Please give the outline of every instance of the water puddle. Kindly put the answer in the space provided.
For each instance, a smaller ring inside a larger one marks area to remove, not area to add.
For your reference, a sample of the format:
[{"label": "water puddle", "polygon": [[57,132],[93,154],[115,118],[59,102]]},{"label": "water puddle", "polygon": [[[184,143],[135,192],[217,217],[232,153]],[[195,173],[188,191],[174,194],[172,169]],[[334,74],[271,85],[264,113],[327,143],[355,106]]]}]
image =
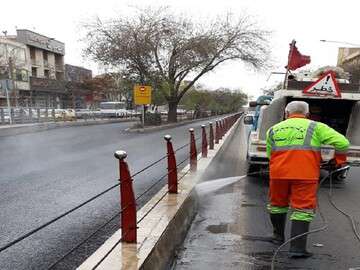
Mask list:
[{"label": "water puddle", "polygon": [[206,230],[210,232],[211,233],[216,234],[229,233],[239,235],[241,236],[241,239],[249,241],[257,241],[268,242],[272,243],[272,238],[270,237],[262,236],[250,235],[246,235],[240,234],[240,227],[235,224],[223,223],[221,223],[217,225],[210,225],[206,227]]},{"label": "water puddle", "polygon": [[232,233],[231,231],[230,224],[224,223],[222,223],[218,225],[210,225],[206,227],[206,230],[214,234],[227,233]]},{"label": "water puddle", "polygon": [[272,243],[272,239],[271,237],[252,235],[245,235],[241,234],[240,228],[238,224],[224,223],[219,223],[221,224],[214,225],[210,225],[206,227],[206,230],[211,233],[216,234],[220,234],[229,233],[241,236],[241,239],[249,241],[257,241],[268,242]]}]

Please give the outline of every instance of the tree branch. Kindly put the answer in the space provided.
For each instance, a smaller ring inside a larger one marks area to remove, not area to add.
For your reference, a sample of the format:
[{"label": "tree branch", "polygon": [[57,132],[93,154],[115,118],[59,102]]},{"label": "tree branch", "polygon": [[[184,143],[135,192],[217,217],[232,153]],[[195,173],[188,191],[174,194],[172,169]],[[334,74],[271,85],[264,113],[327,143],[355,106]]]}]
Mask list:
[{"label": "tree branch", "polygon": [[156,64],[159,70],[162,77],[165,78],[166,78],[164,72],[164,71],[160,63],[157,50],[158,50],[158,46],[157,45],[154,49],[154,54],[156,62]]}]

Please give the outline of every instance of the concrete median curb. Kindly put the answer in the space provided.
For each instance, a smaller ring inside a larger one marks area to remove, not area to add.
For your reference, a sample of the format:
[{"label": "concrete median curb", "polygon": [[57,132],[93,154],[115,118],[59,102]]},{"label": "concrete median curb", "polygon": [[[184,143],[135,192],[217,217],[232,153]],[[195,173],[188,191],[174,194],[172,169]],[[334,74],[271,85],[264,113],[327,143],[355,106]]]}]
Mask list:
[{"label": "concrete median curb", "polygon": [[131,122],[136,120],[130,118],[128,119],[108,119],[80,121],[58,122],[37,123],[27,124],[22,124],[10,126],[0,126],[0,137],[7,136],[29,133],[38,132],[58,128],[68,127],[83,126],[97,125],[114,123]]},{"label": "concrete median curb", "polygon": [[214,150],[208,150],[208,158],[200,158],[201,154],[199,155],[198,168],[196,172],[189,172],[189,164],[178,174],[179,182],[178,194],[171,194],[167,193],[168,187],[164,187],[147,203],[137,212],[138,219],[142,220],[138,224],[138,240],[136,244],[125,243],[120,241],[121,237],[121,229],[108,239],[99,249],[77,268],[78,270],[101,269],[105,270],[132,269],[168,269],[171,263],[177,248],[181,245],[192,222],[196,214],[198,201],[195,189],[196,184],[200,182],[206,171],[218,154],[222,152],[229,138],[231,138],[237,126],[242,118],[240,117],[219,143],[215,145]]},{"label": "concrete median curb", "polygon": [[180,122],[168,124],[166,124],[158,126],[153,126],[142,128],[130,128],[126,129],[127,132],[140,133],[155,131],[158,131],[166,129],[175,127],[179,127],[185,125],[195,122],[209,120],[213,118],[218,118],[222,116],[220,115],[216,116],[209,117],[196,119],[190,120],[185,120]]}]

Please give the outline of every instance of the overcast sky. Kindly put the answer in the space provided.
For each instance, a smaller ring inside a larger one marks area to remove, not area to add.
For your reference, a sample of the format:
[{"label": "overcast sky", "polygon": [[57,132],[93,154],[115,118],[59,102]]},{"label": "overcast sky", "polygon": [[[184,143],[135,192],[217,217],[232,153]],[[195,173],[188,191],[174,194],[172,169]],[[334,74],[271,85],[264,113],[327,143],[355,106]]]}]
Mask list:
[{"label": "overcast sky", "polygon": [[258,23],[264,28],[273,32],[271,40],[271,49],[274,65],[273,69],[263,73],[257,73],[246,68],[241,63],[230,63],[222,66],[214,72],[203,78],[200,82],[211,88],[223,87],[240,88],[251,95],[255,96],[261,93],[259,89],[273,84],[277,81],[283,80],[281,76],[273,76],[267,81],[270,71],[283,71],[286,64],[289,46],[292,39],[296,40],[299,51],[303,54],[311,56],[312,63],[305,68],[314,69],[324,65],[336,65],[338,47],[347,44],[325,43],[318,41],[321,39],[341,41],[360,44],[360,37],[358,33],[360,2],[355,0],[332,1],[318,0],[287,1],[283,0],[223,0],[219,1],[207,0],[110,0],[65,0],[61,1],[41,0],[19,0],[15,1],[1,1],[0,31],[7,30],[9,34],[14,34],[16,27],[29,29],[64,42],[66,47],[65,63],[93,68],[95,75],[98,71],[96,65],[83,59],[81,55],[83,44],[79,42],[80,34],[79,24],[89,18],[96,16],[104,19],[115,16],[123,12],[130,12],[130,6],[167,5],[180,12],[196,17],[205,18],[218,15],[230,11],[236,14],[244,11],[248,14],[256,16]]}]

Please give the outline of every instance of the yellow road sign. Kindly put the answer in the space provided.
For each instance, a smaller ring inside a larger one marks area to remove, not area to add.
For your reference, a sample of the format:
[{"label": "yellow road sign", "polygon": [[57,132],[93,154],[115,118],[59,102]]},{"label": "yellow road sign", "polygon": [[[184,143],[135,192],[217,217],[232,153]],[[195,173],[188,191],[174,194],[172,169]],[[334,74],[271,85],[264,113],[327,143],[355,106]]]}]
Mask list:
[{"label": "yellow road sign", "polygon": [[152,88],[151,86],[141,85],[135,85],[134,88],[134,101],[136,105],[142,105],[151,104],[151,96]]}]

